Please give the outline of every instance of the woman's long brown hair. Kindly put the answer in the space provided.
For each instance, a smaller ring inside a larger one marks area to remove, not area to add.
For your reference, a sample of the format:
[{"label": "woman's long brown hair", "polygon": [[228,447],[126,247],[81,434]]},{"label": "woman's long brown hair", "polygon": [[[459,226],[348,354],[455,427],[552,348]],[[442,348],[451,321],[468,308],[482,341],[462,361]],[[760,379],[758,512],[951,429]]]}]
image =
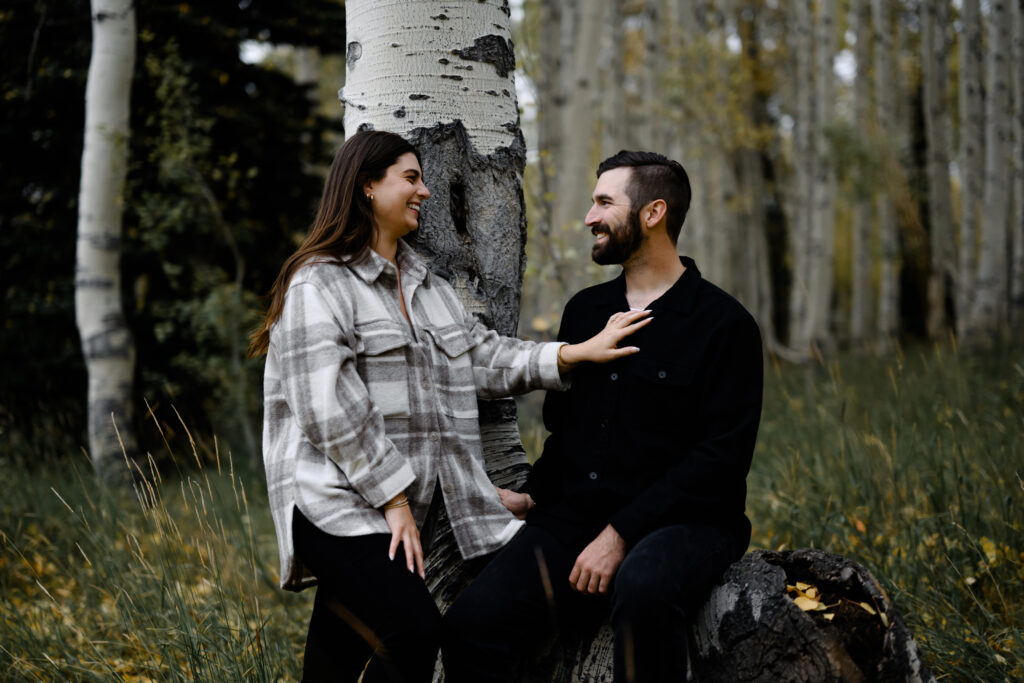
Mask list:
[{"label": "woman's long brown hair", "polygon": [[384,177],[387,168],[397,162],[399,157],[407,153],[418,154],[411,144],[399,135],[384,131],[360,131],[344,142],[335,155],[325,183],[323,193],[311,229],[301,246],[285,262],[268,294],[269,303],[264,320],[251,334],[248,352],[250,358],[267,353],[271,328],[281,315],[286,291],[293,276],[309,259],[321,256],[333,257],[343,261],[356,261],[363,257],[371,247],[375,228],[371,203],[364,193],[363,187],[366,183]]}]

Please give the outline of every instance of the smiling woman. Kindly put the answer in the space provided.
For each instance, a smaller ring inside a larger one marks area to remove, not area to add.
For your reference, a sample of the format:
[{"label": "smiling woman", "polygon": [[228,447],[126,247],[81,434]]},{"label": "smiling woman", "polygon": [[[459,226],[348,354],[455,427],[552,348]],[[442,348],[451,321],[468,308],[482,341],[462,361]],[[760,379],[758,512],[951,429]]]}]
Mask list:
[{"label": "smiling woman", "polygon": [[449,284],[432,273],[402,238],[418,227],[422,203],[429,198],[416,150],[402,137],[385,131],[361,131],[341,146],[331,166],[314,224],[304,243],[285,263],[271,291],[268,314],[254,335],[250,352],[267,355],[264,382],[264,462],[279,548],[282,588],[296,591],[319,583],[305,651],[304,680],[377,680],[430,681],[441,631],[440,614],[424,582],[423,558],[441,505],[446,509],[460,554],[466,559],[494,552],[514,536],[522,524],[507,507],[485,472],[476,399],[502,398],[539,388],[562,389],[561,374],[582,361],[604,362],[636,352],[635,347],[618,348],[619,341],[643,324],[637,316],[617,320],[593,338],[578,345],[538,344],[500,336],[467,313]]}]

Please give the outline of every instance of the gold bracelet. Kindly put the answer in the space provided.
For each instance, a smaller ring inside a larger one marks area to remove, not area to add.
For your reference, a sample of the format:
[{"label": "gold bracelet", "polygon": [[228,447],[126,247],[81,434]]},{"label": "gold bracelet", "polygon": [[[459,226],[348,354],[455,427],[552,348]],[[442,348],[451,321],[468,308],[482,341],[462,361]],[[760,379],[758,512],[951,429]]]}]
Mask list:
[{"label": "gold bracelet", "polygon": [[387,510],[395,509],[407,506],[410,504],[408,498],[404,497],[400,501],[396,502],[390,502],[386,504],[382,509]]}]

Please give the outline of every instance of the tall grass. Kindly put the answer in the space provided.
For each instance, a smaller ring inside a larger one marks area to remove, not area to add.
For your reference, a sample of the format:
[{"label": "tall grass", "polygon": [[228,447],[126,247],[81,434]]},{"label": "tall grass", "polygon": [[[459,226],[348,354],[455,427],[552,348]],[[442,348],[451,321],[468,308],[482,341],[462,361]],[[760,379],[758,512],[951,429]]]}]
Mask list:
[{"label": "tall grass", "polygon": [[[849,557],[865,565],[892,595],[939,680],[1004,681],[1024,678],[1024,351],[1018,348],[974,357],[939,347],[914,349],[891,359],[848,357],[807,368],[768,366],[764,415],[749,483],[748,512],[754,524],[753,548],[817,547]],[[312,592],[290,595],[276,588],[276,543],[260,473],[239,474],[228,458],[195,447],[190,438],[185,450],[192,468],[132,491],[98,489],[84,460],[41,472],[24,466],[0,445],[0,462],[5,480],[0,508],[0,588],[4,608],[0,631],[0,671],[12,680],[297,680]],[[534,458],[544,442],[534,402],[520,409],[524,444]]]},{"label": "tall grass", "polygon": [[1005,349],[981,356],[964,355],[946,347],[921,347],[893,359],[847,358],[802,371],[774,366],[769,369],[763,421],[749,483],[748,509],[754,525],[754,547],[816,547],[845,555],[865,565],[893,596],[936,674],[942,679],[999,681],[1024,678],[1024,392],[1024,351]]},{"label": "tall grass", "polygon": [[298,679],[310,596],[284,595],[276,585],[276,545],[265,496],[260,485],[247,486],[229,458],[201,457],[193,445],[194,468],[171,479],[161,479],[153,466],[134,491],[99,489],[86,462],[70,463],[58,470],[30,473],[14,458],[4,463],[5,491],[0,510],[3,553],[0,557],[0,588],[5,609],[0,627],[0,668],[9,680],[55,680],[264,681]]}]

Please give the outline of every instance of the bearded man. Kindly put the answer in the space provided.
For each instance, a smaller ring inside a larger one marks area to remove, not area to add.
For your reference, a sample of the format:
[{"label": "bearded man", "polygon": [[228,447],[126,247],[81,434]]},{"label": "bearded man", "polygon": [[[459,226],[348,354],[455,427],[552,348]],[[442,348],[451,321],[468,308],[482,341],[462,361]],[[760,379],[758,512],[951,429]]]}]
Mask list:
[{"label": "bearded man", "polygon": [[528,522],[524,529],[494,557],[445,615],[443,655],[447,681],[519,681],[523,670],[562,630],[601,623],[609,614],[614,632],[615,681],[680,681],[686,678],[686,626],[726,567],[743,555],[752,531],[745,513],[746,483],[761,412],[763,372],[761,337],[754,319],[735,299],[703,278],[692,259],[677,255],[676,242],[690,203],[690,182],[682,165],[659,154],[623,151],[602,162],[586,223],[596,238],[591,257],[601,265],[621,264],[619,277],[577,293],[565,308],[558,338],[571,345],[595,335],[610,319],[649,311],[650,322],[628,340],[640,351],[605,365],[581,365],[572,370],[570,390],[547,393],[543,417],[550,434],[522,492],[499,490],[506,507]]}]

